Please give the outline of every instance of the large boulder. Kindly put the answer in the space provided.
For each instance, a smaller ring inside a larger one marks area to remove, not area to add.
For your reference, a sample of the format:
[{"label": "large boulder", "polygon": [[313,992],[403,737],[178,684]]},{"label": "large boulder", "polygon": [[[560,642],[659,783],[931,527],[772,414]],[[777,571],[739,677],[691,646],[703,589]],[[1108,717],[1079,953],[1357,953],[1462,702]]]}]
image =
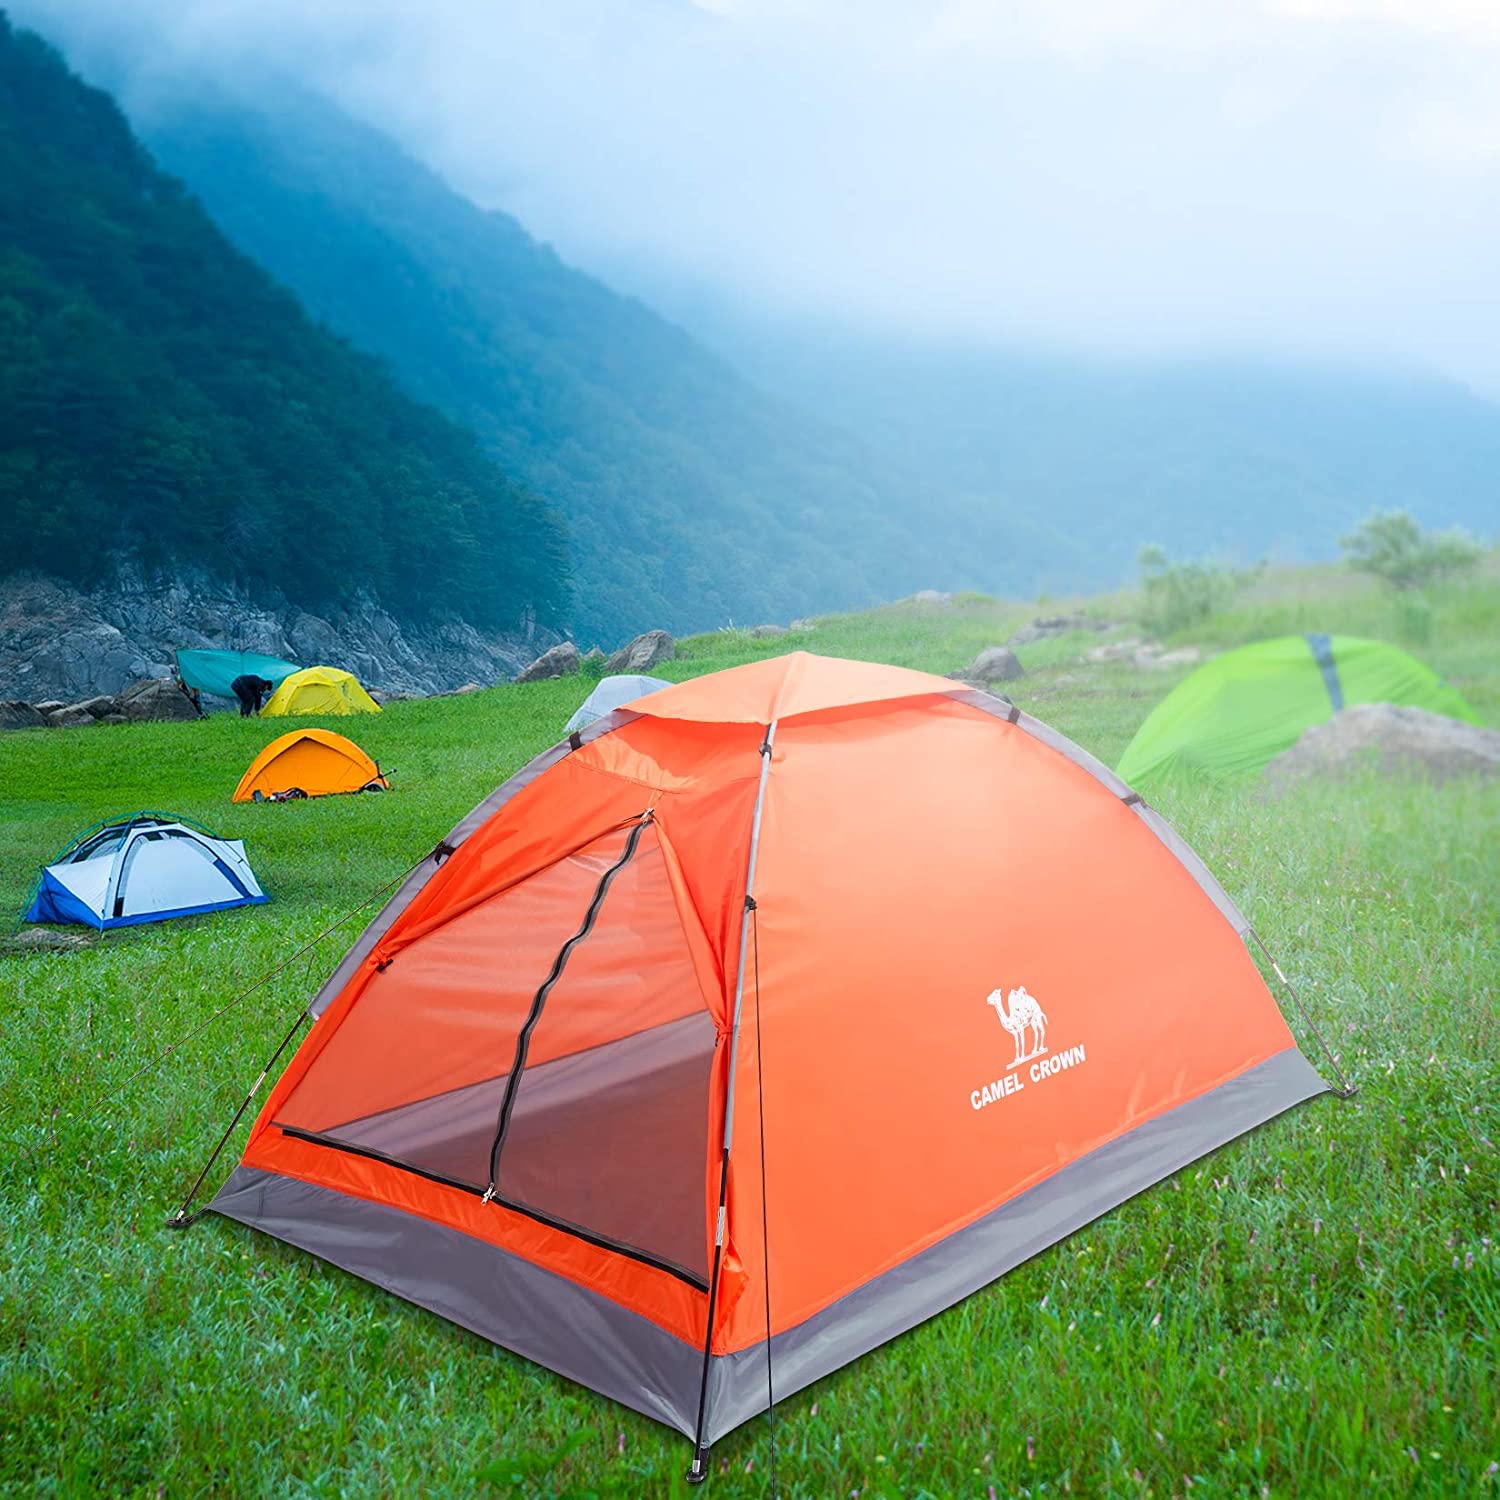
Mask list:
[{"label": "large boulder", "polygon": [[751,638],[759,639],[779,637],[788,633],[787,627],[774,624],[763,624],[751,628],[748,633]]},{"label": "large boulder", "polygon": [[119,712],[129,721],[189,720],[199,716],[198,711],[190,699],[171,678],[144,678],[129,683],[118,696]]},{"label": "large boulder", "polygon": [[605,671],[607,675],[648,673],[662,663],[672,660],[675,655],[675,643],[670,634],[663,630],[650,630],[636,637],[628,645],[612,654],[606,662]]},{"label": "large boulder", "polygon": [[574,643],[565,641],[549,649],[537,658],[516,677],[515,682],[524,683],[556,678],[578,672],[580,668],[580,653]]},{"label": "large boulder", "polygon": [[20,700],[0,701],[0,730],[14,730],[46,727],[47,721],[45,716],[37,707]]},{"label": "large boulder", "polygon": [[1383,704],[1362,704],[1343,710],[1327,722],[1307,729],[1294,746],[1271,760],[1264,773],[1272,789],[1282,789],[1312,776],[1342,777],[1362,767],[1372,766],[1384,774],[1416,770],[1438,784],[1456,776],[1473,775],[1487,778],[1500,774],[1500,731],[1480,727],[1418,708]]},{"label": "large boulder", "polygon": [[985,686],[998,682],[1015,680],[1025,675],[1023,667],[1013,652],[1004,646],[992,646],[980,652],[969,665],[955,676],[963,680]]}]

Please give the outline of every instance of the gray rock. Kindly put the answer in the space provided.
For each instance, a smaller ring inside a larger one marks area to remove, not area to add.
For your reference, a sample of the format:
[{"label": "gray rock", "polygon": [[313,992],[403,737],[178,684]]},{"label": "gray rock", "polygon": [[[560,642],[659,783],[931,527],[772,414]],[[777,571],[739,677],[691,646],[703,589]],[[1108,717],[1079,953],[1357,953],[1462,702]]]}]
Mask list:
[{"label": "gray rock", "polygon": [[192,702],[171,677],[141,679],[127,685],[118,696],[119,712],[131,721],[159,721],[196,719],[199,715]]},{"label": "gray rock", "polygon": [[66,706],[61,699],[50,699],[39,702],[33,706],[44,715]]},{"label": "gray rock", "polygon": [[0,730],[15,730],[47,727],[47,717],[36,707],[20,700],[0,701]]},{"label": "gray rock", "polygon": [[799,618],[791,621],[789,626],[789,630],[794,631],[813,631],[816,627],[816,620],[805,618]]},{"label": "gray rock", "polygon": [[481,684],[474,682],[469,682],[461,685],[453,690],[455,695],[463,695],[482,690]]},{"label": "gray rock", "polygon": [[751,628],[748,632],[749,636],[757,639],[778,637],[788,633],[787,627],[773,624],[764,624]]},{"label": "gray rock", "polygon": [[958,674],[963,680],[982,685],[1017,679],[1025,675],[1024,670],[1014,653],[1004,646],[992,646],[980,652],[969,665]]},{"label": "gray rock", "polygon": [[607,675],[648,673],[661,663],[672,660],[675,655],[675,641],[665,630],[650,630],[636,637],[625,647],[609,656],[605,668]]},{"label": "gray rock", "polygon": [[71,707],[83,710],[96,719],[118,712],[118,703],[116,697],[109,695],[98,695],[75,703]]},{"label": "gray rock", "polygon": [[555,678],[576,673],[580,668],[581,657],[574,643],[564,641],[547,650],[516,676],[515,681],[525,683]]},{"label": "gray rock", "polygon": [[1366,703],[1343,710],[1326,723],[1307,729],[1293,747],[1274,758],[1265,769],[1266,782],[1274,790],[1283,790],[1307,778],[1317,776],[1340,778],[1369,765],[1386,775],[1412,770],[1439,784],[1453,777],[1471,775],[1487,778],[1500,774],[1500,732],[1411,707]]},{"label": "gray rock", "polygon": [[1081,631],[1098,631],[1111,628],[1110,622],[1075,613],[1066,615],[1039,616],[1013,633],[1007,642],[1012,646],[1028,644],[1041,640]]},{"label": "gray rock", "polygon": [[108,724],[112,725],[127,724],[133,722],[123,714],[116,712],[99,716],[94,722],[101,725]]},{"label": "gray rock", "polygon": [[61,728],[91,726],[96,722],[92,714],[76,706],[69,706],[55,710],[47,716],[48,727]]},{"label": "gray rock", "polygon": [[582,668],[586,670],[596,666],[602,667],[606,660],[606,653],[596,644],[583,653],[580,662]]},{"label": "gray rock", "polygon": [[913,602],[925,604],[944,605],[951,603],[953,599],[952,593],[930,589],[924,589],[911,596]]},{"label": "gray rock", "polygon": [[1119,641],[1112,642],[1093,648],[1085,653],[1084,660],[1089,663],[1097,664],[1128,660],[1133,661],[1139,651],[1145,647],[1156,649],[1153,643],[1145,643],[1138,637],[1130,637]]}]

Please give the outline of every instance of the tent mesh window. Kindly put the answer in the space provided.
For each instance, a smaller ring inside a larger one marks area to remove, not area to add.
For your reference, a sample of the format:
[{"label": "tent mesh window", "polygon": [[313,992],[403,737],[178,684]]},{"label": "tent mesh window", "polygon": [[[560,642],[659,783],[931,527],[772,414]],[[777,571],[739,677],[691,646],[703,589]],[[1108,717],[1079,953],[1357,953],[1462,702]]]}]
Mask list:
[{"label": "tent mesh window", "polygon": [[[284,1102],[276,1122],[283,1129],[480,1192],[489,1185],[493,1150],[522,1030],[532,1017],[524,1066],[518,1075],[496,1164],[496,1197],[506,1205],[703,1283],[707,1277],[705,1175],[709,1081],[716,1031],[699,990],[655,826],[614,831],[556,864],[420,933],[373,977],[305,1076]],[[563,947],[584,928],[591,906],[595,920],[563,956]]]}]

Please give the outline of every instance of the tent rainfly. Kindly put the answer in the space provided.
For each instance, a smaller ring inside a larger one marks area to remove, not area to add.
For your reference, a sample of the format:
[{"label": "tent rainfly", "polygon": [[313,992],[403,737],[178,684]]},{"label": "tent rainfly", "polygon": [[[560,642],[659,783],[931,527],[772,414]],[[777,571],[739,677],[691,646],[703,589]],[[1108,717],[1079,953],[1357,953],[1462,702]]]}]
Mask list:
[{"label": "tent rainfly", "polygon": [[1464,697],[1418,660],[1388,643],[1346,636],[1311,634],[1277,638],[1241,647],[1211,659],[1186,678],[1152,710],[1127,747],[1117,767],[1120,777],[1133,785],[1148,785],[1181,772],[1225,780],[1258,773],[1277,755],[1295,743],[1307,728],[1329,721],[1338,710],[1355,704],[1386,703],[1417,707],[1470,722],[1479,722]]},{"label": "tent rainfly", "polygon": [[105,930],[260,903],[267,900],[249,864],[242,841],[222,839],[170,815],[144,813],[106,823],[79,836],[42,871],[23,921],[80,924]]},{"label": "tent rainfly", "polygon": [[380,707],[351,673],[336,668],[319,665],[296,671],[283,680],[261,710],[261,716],[304,715],[331,716],[381,712]]},{"label": "tent rainfly", "polygon": [[626,706],[639,698],[671,686],[666,680],[645,675],[631,674],[606,676],[600,680],[565,725],[565,733],[570,733],[583,728],[616,709]]},{"label": "tent rainfly", "polygon": [[296,664],[258,653],[223,650],[182,649],[175,652],[178,676],[186,687],[221,698],[235,699],[231,684],[240,675],[253,674],[278,685],[286,678],[299,670]]},{"label": "tent rainfly", "polygon": [[350,739],[326,729],[308,727],[289,732],[275,739],[257,755],[241,779],[233,795],[234,803],[386,790],[390,786],[373,759]]},{"label": "tent rainfly", "polygon": [[601,718],[533,760],[476,807],[405,881],[308,1007],[314,1023],[260,1110],[241,1161],[209,1207],[305,1249],[680,1431],[694,1443],[691,1477],[703,1478],[709,1444],[778,1400],[939,1312],[1153,1183],[1326,1087],[1296,1044],[1244,943],[1249,924],[1209,871],[1162,819],[1085,751],[1004,701],[927,673],[795,653],[676,685]]}]

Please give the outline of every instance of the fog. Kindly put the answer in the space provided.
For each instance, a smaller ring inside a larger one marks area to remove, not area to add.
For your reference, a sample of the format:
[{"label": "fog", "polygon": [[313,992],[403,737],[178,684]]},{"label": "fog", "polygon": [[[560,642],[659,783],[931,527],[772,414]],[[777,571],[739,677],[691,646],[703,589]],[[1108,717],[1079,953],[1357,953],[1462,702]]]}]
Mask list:
[{"label": "fog", "polygon": [[284,68],[389,132],[478,202],[510,211],[573,262],[675,309],[716,304],[742,315],[837,320],[940,337],[1121,352],[1180,352],[1222,348],[1427,365],[1500,393],[1500,8],[1490,0],[911,0],[615,0],[549,0],[545,6],[453,0],[130,0],[23,0],[12,13],[62,42],[78,66],[125,42],[151,67]]}]

